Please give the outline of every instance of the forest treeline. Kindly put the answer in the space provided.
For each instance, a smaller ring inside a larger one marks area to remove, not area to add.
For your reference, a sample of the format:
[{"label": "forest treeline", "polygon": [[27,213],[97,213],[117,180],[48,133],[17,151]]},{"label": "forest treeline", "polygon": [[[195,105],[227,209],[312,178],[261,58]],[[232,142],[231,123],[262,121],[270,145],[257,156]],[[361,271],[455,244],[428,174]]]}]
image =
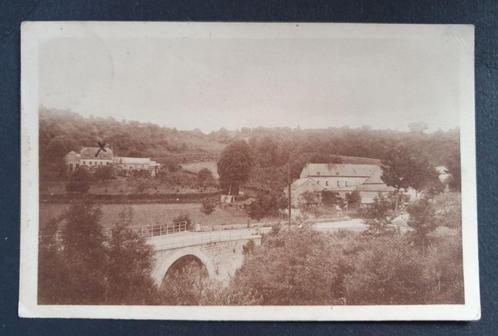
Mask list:
[{"label": "forest treeline", "polygon": [[[96,139],[102,139],[113,148],[115,155],[126,156],[145,156],[158,160],[161,164],[168,165],[185,162],[208,161],[217,161],[223,149],[236,140],[245,140],[250,147],[254,176],[268,176],[264,170],[270,170],[280,175],[269,180],[277,180],[286,174],[290,162],[292,178],[297,178],[306,162],[336,162],[338,156],[360,157],[385,160],[395,147],[403,146],[403,150],[419,160],[427,161],[431,166],[446,166],[453,175],[459,177],[460,168],[459,141],[459,129],[427,133],[420,129],[414,129],[410,131],[376,130],[367,127],[355,128],[335,128],[331,127],[322,129],[278,128],[243,128],[233,131],[222,129],[207,134],[197,130],[189,131],[163,127],[150,123],[142,123],[134,121],[121,121],[111,118],[83,117],[73,112],[41,108],[39,141],[41,174],[56,174],[63,171],[63,156],[71,150],[77,151],[83,146],[96,146]],[[265,180],[260,184],[267,184]]]}]

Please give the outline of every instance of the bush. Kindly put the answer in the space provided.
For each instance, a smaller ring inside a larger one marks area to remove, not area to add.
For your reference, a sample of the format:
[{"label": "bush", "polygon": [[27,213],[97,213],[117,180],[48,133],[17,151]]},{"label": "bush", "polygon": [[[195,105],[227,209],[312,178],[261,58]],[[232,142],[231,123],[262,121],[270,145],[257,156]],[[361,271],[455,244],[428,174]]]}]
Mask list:
[{"label": "bush", "polygon": [[280,232],[281,228],[282,227],[280,223],[276,223],[271,226],[271,233],[272,235],[276,235]]},{"label": "bush", "polygon": [[451,228],[455,228],[461,230],[462,219],[461,204],[461,197],[460,193],[454,192],[449,192],[445,193],[442,193],[436,196],[433,201],[434,205],[435,213],[434,211],[435,221],[438,226],[443,226]]},{"label": "bush", "polygon": [[204,187],[210,186],[215,184],[215,178],[214,178],[212,173],[209,169],[205,168],[203,168],[198,172],[197,177],[197,182],[199,186]]},{"label": "bush", "polygon": [[131,222],[133,214],[131,208],[127,207],[120,212],[116,221],[111,228],[111,235],[106,239],[107,251],[107,255],[109,262],[106,272],[109,285],[107,292],[107,302],[110,304],[126,304],[141,305],[150,303],[154,300],[156,288],[154,283],[150,275],[152,273],[154,257],[154,251],[152,247],[146,243],[144,238],[131,228]]},{"label": "bush", "polygon": [[424,262],[422,257],[410,246],[408,241],[397,235],[390,238],[381,238],[368,240],[362,244],[362,250],[350,257],[349,264],[352,265],[353,271],[346,275],[344,284],[346,288],[348,304],[366,304],[370,305],[389,304],[423,304],[429,291],[429,280],[423,277],[424,269]]},{"label": "bush", "polygon": [[356,190],[355,190],[350,193],[347,193],[346,196],[346,201],[349,208],[356,208],[360,205],[361,201],[361,197],[360,193]]},{"label": "bush", "polygon": [[339,259],[330,257],[338,254],[334,247],[327,242],[323,235],[309,229],[299,230],[282,230],[277,234],[267,236],[264,242],[251,253],[247,254],[242,268],[237,272],[228,291],[227,301],[231,304],[293,305],[320,304],[332,304],[339,301],[342,291],[340,280],[341,276],[339,265]]},{"label": "bush", "polygon": [[186,229],[187,231],[191,231],[193,229],[192,225],[192,221],[189,215],[185,213],[179,215],[173,219],[173,224],[176,226],[181,226],[184,222],[186,225]]},{"label": "bush", "polygon": [[394,213],[393,209],[394,207],[393,203],[387,198],[380,194],[374,198],[374,202],[360,212],[360,216],[365,220],[365,222],[368,226],[367,230],[365,231],[365,235],[380,236],[388,234],[392,234],[395,230],[392,224],[392,221]]},{"label": "bush", "polygon": [[321,193],[321,199],[324,205],[329,206],[334,206],[338,204],[339,202],[339,194],[335,192],[326,190],[323,190]]},{"label": "bush", "polygon": [[39,249],[38,290],[38,303],[46,304],[151,304],[155,295],[156,288],[150,275],[153,262],[153,251],[138,234],[129,228],[131,212],[127,210],[118,216],[118,222],[113,226],[111,235],[104,234],[101,224],[101,213],[100,208],[86,201],[73,203],[64,214],[62,218],[63,224],[61,239],[55,237],[56,227],[52,222],[49,229],[43,229]]},{"label": "bush", "polygon": [[279,209],[284,209],[287,205],[287,199],[282,192],[259,192],[255,200],[247,207],[247,212],[249,216],[253,219],[260,220],[265,217],[274,216],[279,216]]},{"label": "bush", "polygon": [[413,230],[412,234],[413,240],[416,244],[422,248],[423,252],[429,243],[428,235],[437,228],[437,224],[435,220],[435,213],[433,205],[431,201],[425,197],[414,202],[407,207],[407,211],[409,215],[409,218],[407,223]]},{"label": "bush", "polygon": [[202,200],[202,205],[201,210],[204,214],[209,215],[215,210],[216,206],[216,200],[215,200],[211,198],[207,198]]},{"label": "bush", "polygon": [[79,167],[70,176],[69,180],[66,184],[66,189],[68,192],[81,193],[88,193],[90,186],[90,176],[88,170],[84,167]]},{"label": "bush", "polygon": [[103,181],[111,179],[114,177],[114,169],[110,166],[98,166],[95,170],[93,174],[93,177],[98,180],[101,181]]}]

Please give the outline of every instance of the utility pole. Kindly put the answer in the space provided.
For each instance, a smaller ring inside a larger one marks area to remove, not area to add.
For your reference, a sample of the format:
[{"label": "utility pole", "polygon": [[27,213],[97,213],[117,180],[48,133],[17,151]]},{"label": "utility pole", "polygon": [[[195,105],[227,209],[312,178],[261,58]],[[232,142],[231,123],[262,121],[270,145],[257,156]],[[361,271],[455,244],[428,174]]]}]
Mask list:
[{"label": "utility pole", "polygon": [[288,222],[289,230],[291,227],[291,181],[290,158],[289,156],[288,167]]}]

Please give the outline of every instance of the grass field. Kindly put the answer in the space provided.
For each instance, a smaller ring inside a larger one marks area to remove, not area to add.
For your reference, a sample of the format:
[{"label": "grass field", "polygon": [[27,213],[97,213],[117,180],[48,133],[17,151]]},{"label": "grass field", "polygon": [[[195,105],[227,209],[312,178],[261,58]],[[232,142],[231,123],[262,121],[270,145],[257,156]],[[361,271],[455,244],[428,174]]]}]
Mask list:
[{"label": "grass field", "polygon": [[[181,214],[188,214],[192,220],[193,224],[201,224],[201,226],[238,224],[248,224],[249,218],[244,212],[233,209],[222,209],[218,208],[211,214],[207,215],[201,212],[201,204],[197,203],[184,203],[182,204],[105,204],[101,205],[103,215],[102,220],[102,224],[104,228],[109,228],[116,220],[120,211],[126,207],[131,207],[133,214],[132,225],[136,226],[156,224],[171,223],[175,217]],[[47,203],[40,203],[40,226],[47,225],[50,219],[60,216],[67,208],[69,204]]]},{"label": "grass field", "polygon": [[[105,181],[92,181],[90,188],[89,193],[94,194],[120,195],[133,194],[159,194],[182,193],[194,193],[202,191],[195,185],[194,182],[187,180],[180,184],[173,185],[158,178],[143,179],[123,178],[121,177]],[[43,194],[62,194],[66,193],[65,182],[63,181],[48,181],[44,183]],[[217,189],[211,186],[202,189],[203,192],[215,192]],[[189,175],[190,180],[195,179]],[[142,184],[142,189],[139,185]]]}]

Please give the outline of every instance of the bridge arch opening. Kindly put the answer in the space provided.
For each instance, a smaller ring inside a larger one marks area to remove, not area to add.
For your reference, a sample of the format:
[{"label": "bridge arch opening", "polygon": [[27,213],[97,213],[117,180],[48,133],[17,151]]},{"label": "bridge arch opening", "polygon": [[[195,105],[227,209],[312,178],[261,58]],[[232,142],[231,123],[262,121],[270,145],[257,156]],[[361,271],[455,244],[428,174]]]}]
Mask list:
[{"label": "bridge arch opening", "polygon": [[198,286],[202,285],[203,281],[209,277],[208,268],[200,258],[192,254],[188,254],[180,257],[177,259],[168,267],[162,280],[161,287],[164,290],[173,290],[192,289]]}]

